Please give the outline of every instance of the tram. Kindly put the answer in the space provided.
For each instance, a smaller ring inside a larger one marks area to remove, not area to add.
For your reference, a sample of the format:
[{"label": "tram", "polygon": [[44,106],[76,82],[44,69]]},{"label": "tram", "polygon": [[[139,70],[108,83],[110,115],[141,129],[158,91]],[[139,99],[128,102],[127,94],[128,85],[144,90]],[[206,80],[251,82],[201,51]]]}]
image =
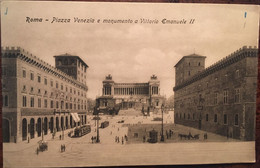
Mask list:
[{"label": "tram", "polygon": [[109,126],[109,121],[104,121],[103,123],[102,121],[100,128],[105,128]]},{"label": "tram", "polygon": [[91,132],[91,127],[88,123],[87,125],[84,125],[80,127],[74,129],[74,137],[80,137],[85,135]]}]

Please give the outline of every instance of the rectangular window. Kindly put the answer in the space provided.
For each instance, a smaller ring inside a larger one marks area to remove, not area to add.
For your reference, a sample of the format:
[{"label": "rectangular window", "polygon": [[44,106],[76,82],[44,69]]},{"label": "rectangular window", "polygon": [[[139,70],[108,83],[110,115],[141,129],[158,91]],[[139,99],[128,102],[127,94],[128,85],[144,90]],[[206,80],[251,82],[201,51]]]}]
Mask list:
[{"label": "rectangular window", "polygon": [[238,120],[238,114],[235,115],[235,120],[234,125],[238,126],[238,122],[239,118]]},{"label": "rectangular window", "polygon": [[224,116],[223,120],[224,118],[224,124],[226,125],[228,121],[227,118],[227,114],[224,114],[223,118]]},{"label": "rectangular window", "polygon": [[47,99],[44,99],[44,108],[47,108],[48,107],[48,103]]},{"label": "rectangular window", "polygon": [[58,88],[58,82],[56,82],[56,88]]},{"label": "rectangular window", "polygon": [[8,106],[9,104],[9,100],[8,95],[5,95],[4,98],[4,106]]},{"label": "rectangular window", "polygon": [[228,104],[228,90],[224,90],[224,97],[222,98],[224,98],[223,102],[225,103],[223,104]]},{"label": "rectangular window", "polygon": [[41,108],[41,98],[38,98],[38,108]]},{"label": "rectangular window", "polygon": [[34,107],[34,97],[31,97],[30,106],[30,107]]},{"label": "rectangular window", "polygon": [[54,103],[52,99],[50,102],[51,109],[52,108],[54,108]]},{"label": "rectangular window", "polygon": [[44,84],[47,85],[47,78],[45,76],[44,80]]},{"label": "rectangular window", "polygon": [[63,84],[61,84],[61,90],[63,90]]},{"label": "rectangular window", "polygon": [[24,78],[26,78],[26,70],[22,70],[23,79]]},{"label": "rectangular window", "polygon": [[240,89],[235,89],[235,103],[239,103],[240,101]]},{"label": "rectangular window", "polygon": [[27,105],[27,100],[26,96],[23,96],[23,107],[26,107]]},{"label": "rectangular window", "polygon": [[240,76],[240,71],[238,70],[236,70],[236,77],[239,78]]},{"label": "rectangular window", "polygon": [[209,117],[207,113],[206,115],[206,119],[204,120],[208,121],[209,119]]},{"label": "rectangular window", "polygon": [[38,75],[38,82],[41,83],[41,76]]},{"label": "rectangular window", "polygon": [[30,74],[30,79],[33,80],[34,80],[34,73],[32,71]]},{"label": "rectangular window", "polygon": [[217,105],[218,103],[218,93],[214,93],[214,105]]},{"label": "rectangular window", "polygon": [[59,103],[60,102],[56,101],[56,106],[57,110],[59,107]]},{"label": "rectangular window", "polygon": [[216,113],[214,116],[214,122],[216,123],[218,121],[218,117]]}]

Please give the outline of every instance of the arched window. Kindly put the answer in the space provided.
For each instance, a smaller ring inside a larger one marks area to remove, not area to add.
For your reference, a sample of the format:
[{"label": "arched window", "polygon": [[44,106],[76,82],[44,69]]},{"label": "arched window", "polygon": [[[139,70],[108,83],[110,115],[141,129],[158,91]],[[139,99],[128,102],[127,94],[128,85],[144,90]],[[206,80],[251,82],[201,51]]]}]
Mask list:
[{"label": "arched window", "polygon": [[8,95],[5,95],[4,100],[4,106],[8,106],[9,102],[8,101]]}]

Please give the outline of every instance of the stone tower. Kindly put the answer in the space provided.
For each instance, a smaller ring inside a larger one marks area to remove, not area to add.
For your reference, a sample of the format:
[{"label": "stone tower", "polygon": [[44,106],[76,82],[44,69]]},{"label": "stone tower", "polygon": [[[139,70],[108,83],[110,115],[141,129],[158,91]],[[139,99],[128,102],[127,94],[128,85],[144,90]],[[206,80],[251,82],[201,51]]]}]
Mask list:
[{"label": "stone tower", "polygon": [[205,56],[201,56],[196,54],[192,54],[192,55],[185,56],[174,66],[175,68],[175,86],[179,85],[181,83],[192,76],[200,72],[205,69]]},{"label": "stone tower", "polygon": [[78,81],[84,84],[86,84],[86,76],[88,65],[78,56],[76,56],[70,55],[66,53],[66,54],[55,56],[55,67],[58,69],[71,76]]}]

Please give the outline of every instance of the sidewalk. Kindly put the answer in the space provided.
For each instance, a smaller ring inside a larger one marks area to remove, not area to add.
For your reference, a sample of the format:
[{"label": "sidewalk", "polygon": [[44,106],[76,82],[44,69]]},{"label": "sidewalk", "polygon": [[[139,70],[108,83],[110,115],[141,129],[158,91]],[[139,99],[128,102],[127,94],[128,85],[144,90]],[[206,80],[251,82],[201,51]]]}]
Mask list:
[{"label": "sidewalk", "polygon": [[[3,147],[3,151],[6,152],[13,152],[22,151],[30,148],[35,147],[35,150],[38,146],[38,142],[43,139],[42,138],[40,135],[40,137],[36,137],[32,139],[31,138],[28,144],[28,140],[23,141],[16,143],[4,143]],[[57,132],[55,137],[56,138],[52,139],[52,133],[47,134],[49,135],[44,135],[44,141],[48,141],[46,142],[58,140],[60,139],[59,136],[62,135],[62,131],[58,131],[60,132]],[[67,134],[75,128],[71,128],[64,131],[64,137],[69,138]]]}]

